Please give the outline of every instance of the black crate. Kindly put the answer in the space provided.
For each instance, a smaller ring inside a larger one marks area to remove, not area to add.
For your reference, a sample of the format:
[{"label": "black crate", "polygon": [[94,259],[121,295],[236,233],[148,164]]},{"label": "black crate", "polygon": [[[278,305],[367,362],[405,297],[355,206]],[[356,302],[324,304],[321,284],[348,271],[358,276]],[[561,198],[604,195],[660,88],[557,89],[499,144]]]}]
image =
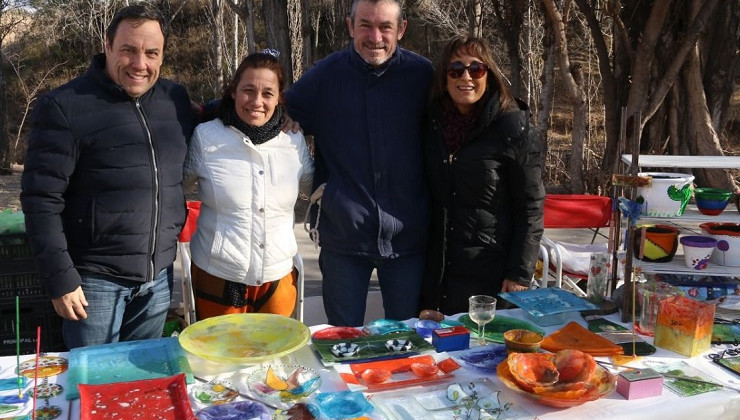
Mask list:
[{"label": "black crate", "polygon": [[[62,328],[62,318],[57,315],[50,301],[37,299],[25,300],[21,298],[19,307],[20,343],[20,354],[34,354],[36,350],[37,327],[41,325],[41,352],[53,352],[68,351],[63,341]],[[16,306],[15,299],[0,299],[0,356],[16,355]]]},{"label": "black crate", "polygon": [[17,296],[24,298],[47,298],[46,294],[39,280],[31,250],[25,234],[12,234],[10,235],[0,235],[0,299],[13,299]]}]

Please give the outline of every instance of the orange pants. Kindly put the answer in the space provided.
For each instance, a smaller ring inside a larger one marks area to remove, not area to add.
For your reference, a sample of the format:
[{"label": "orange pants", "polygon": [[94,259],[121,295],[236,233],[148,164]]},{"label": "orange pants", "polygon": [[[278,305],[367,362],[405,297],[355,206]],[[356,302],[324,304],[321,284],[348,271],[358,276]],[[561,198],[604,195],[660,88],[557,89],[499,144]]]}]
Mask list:
[{"label": "orange pants", "polygon": [[237,313],[273,313],[291,317],[295,308],[297,293],[296,287],[298,272],[296,268],[282,278],[274,281],[267,282],[260,286],[246,286],[246,292],[244,296],[246,306],[239,307],[228,304],[228,298],[224,292],[229,281],[212,275],[199,268],[195,264],[191,264],[191,272],[196,306],[196,315],[198,320],[221,315]]}]

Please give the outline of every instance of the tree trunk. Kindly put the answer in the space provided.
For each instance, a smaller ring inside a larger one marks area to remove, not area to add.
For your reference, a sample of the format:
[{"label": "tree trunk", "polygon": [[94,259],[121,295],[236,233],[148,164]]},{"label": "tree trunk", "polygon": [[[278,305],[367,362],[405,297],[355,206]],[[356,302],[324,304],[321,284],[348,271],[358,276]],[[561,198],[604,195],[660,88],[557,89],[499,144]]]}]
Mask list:
[{"label": "tree trunk", "polygon": [[290,46],[290,56],[292,68],[292,78],[287,78],[285,88],[290,87],[294,81],[298,79],[302,74],[303,68],[303,47],[304,43],[303,32],[303,17],[301,0],[288,0],[287,9],[287,20],[289,28]]},{"label": "tree trunk", "polygon": [[291,34],[288,23],[288,9],[287,0],[270,0],[268,1],[263,1],[263,14],[265,19],[265,23],[268,43],[267,47],[276,49],[280,51],[280,58],[285,74],[286,81],[293,81],[293,66],[291,54]]},{"label": "tree trunk", "polygon": [[[683,102],[686,108],[686,119],[683,132],[683,139],[688,145],[692,155],[706,156],[723,154],[720,146],[718,137],[713,127],[703,87],[698,48],[694,47],[688,56],[682,73],[685,89],[685,97]],[[733,192],[736,187],[731,178],[725,170],[697,169],[693,171],[696,178],[695,182],[698,186],[728,189]],[[697,11],[699,6],[698,0],[694,0],[692,6],[693,12]]]},{"label": "tree trunk", "polygon": [[468,0],[467,8],[468,10],[468,19],[469,35],[476,37],[483,37],[483,27],[482,23],[483,19],[482,0]]},{"label": "tree trunk", "polygon": [[214,28],[211,39],[212,45],[212,56],[215,80],[214,91],[215,97],[219,96],[221,89],[224,85],[224,77],[223,60],[224,62],[223,45],[222,43],[225,39],[225,34],[223,16],[223,5],[222,0],[212,0],[211,5],[211,16],[212,14]]}]

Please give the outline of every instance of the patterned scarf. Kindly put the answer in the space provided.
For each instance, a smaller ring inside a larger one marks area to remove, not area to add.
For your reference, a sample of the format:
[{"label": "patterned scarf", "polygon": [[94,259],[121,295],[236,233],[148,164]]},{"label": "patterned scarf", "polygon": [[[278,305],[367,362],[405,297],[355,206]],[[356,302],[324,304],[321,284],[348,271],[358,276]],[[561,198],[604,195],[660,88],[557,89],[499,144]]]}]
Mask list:
[{"label": "patterned scarf", "polygon": [[449,100],[444,102],[442,106],[442,124],[444,128],[444,139],[450,154],[456,153],[460,148],[463,143],[479,122],[479,118],[486,104],[490,98],[490,92],[487,91],[475,104],[473,111],[466,115],[461,114],[453,104]]},{"label": "patterned scarf", "polygon": [[276,137],[280,132],[285,120],[284,114],[281,106],[277,106],[271,118],[263,125],[258,127],[250,125],[240,119],[236,111],[235,107],[230,107],[223,113],[222,118],[224,124],[232,126],[247,136],[251,140],[253,144],[258,145],[264,143],[269,140]]}]

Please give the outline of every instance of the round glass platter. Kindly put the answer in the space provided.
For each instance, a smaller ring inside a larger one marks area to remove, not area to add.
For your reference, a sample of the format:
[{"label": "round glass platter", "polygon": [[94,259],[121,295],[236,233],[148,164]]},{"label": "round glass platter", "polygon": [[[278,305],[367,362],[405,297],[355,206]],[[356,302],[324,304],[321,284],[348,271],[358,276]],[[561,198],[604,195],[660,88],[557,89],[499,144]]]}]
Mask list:
[{"label": "round glass platter", "polygon": [[302,347],[310,340],[310,329],[297,320],[280,315],[256,313],[245,314],[231,314],[214,317],[199,321],[185,328],[179,335],[179,341],[183,349],[204,359],[222,363],[230,363],[247,365],[259,363],[284,356]]}]

